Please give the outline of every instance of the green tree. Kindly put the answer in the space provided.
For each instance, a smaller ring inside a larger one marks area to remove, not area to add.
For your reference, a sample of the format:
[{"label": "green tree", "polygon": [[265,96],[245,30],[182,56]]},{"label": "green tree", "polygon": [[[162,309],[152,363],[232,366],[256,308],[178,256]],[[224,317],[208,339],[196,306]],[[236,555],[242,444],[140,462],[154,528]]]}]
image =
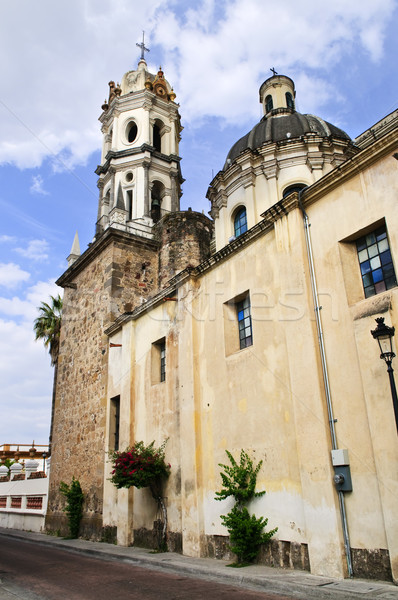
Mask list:
[{"label": "green tree", "polygon": [[61,318],[63,301],[59,294],[55,297],[50,295],[51,303],[42,302],[38,308],[39,316],[35,319],[33,328],[36,340],[43,340],[44,346],[48,349],[51,360],[51,364],[54,368],[52,399],[51,420],[49,440],[49,453],[51,456],[51,450],[53,426],[55,398],[59,349],[59,342],[61,326]]},{"label": "green tree", "polygon": [[55,297],[50,295],[51,301],[51,305],[43,301],[38,308],[39,316],[35,319],[34,324],[35,340],[43,340],[44,346],[48,349],[51,359],[51,363],[54,367],[57,365],[59,349],[59,341],[61,325],[62,299],[59,294]]}]

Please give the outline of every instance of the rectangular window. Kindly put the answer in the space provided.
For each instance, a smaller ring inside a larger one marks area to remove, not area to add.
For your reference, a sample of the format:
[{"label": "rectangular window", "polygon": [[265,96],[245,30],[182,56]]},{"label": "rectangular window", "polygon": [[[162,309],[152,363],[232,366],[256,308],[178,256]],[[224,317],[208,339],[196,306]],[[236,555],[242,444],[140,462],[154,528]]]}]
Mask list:
[{"label": "rectangular window", "polygon": [[166,377],[166,349],[165,340],[164,340],[159,344],[160,356],[160,380],[161,382],[165,381]]},{"label": "rectangular window", "polygon": [[365,296],[367,298],[387,290],[397,285],[395,273],[393,265],[385,224],[374,231],[356,240],[356,246]]},{"label": "rectangular window", "polygon": [[253,344],[252,322],[251,311],[250,296],[249,291],[240,294],[223,305],[224,328],[225,348],[225,354],[228,356],[248,347]]},{"label": "rectangular window", "polygon": [[119,451],[119,443],[120,421],[120,396],[116,396],[110,400],[110,438],[109,442],[110,444],[110,448],[115,451]]},{"label": "rectangular window", "polygon": [[248,294],[242,301],[238,302],[236,306],[237,310],[238,321],[239,335],[239,339],[240,349],[242,349],[252,345],[252,328],[251,315],[250,298]]},{"label": "rectangular window", "polygon": [[152,344],[151,353],[151,381],[152,385],[160,383],[165,382],[166,378],[166,338],[162,338]]}]

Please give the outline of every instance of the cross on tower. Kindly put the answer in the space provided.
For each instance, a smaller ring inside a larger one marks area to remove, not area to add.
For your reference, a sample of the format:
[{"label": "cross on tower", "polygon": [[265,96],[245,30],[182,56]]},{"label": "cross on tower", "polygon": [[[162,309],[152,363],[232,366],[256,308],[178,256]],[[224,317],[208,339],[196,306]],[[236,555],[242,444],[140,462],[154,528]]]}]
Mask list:
[{"label": "cross on tower", "polygon": [[277,73],[275,69],[274,68],[270,68],[270,69],[273,74],[273,76],[277,75]]},{"label": "cross on tower", "polygon": [[145,32],[143,30],[143,35],[142,42],[140,43],[136,43],[136,46],[140,48],[141,48],[141,55],[140,60],[145,60],[144,53],[144,52],[148,52],[150,51],[149,49],[145,47],[144,38],[144,34]]}]

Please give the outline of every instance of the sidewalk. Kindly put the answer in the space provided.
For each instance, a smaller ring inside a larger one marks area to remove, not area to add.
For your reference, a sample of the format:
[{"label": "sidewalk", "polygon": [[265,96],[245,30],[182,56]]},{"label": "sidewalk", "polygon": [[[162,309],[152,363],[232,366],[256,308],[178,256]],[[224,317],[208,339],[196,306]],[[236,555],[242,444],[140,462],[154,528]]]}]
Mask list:
[{"label": "sidewalk", "polygon": [[189,577],[203,578],[264,592],[285,595],[304,600],[321,600],[325,599],[344,600],[380,600],[398,600],[398,587],[391,583],[354,579],[339,580],[311,575],[307,572],[281,569],[255,565],[239,569],[227,568],[227,562],[213,559],[192,558],[173,553],[152,554],[149,550],[135,547],[123,547],[104,543],[92,542],[80,539],[68,540],[43,534],[0,528],[0,535],[83,554],[96,558],[113,561],[121,561],[145,568],[180,574]]}]

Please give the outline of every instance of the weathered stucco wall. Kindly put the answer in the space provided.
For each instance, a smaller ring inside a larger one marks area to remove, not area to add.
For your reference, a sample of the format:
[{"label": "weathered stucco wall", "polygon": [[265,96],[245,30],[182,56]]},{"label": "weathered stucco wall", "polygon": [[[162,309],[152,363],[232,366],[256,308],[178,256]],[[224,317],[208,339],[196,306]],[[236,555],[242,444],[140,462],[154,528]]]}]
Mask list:
[{"label": "weathered stucco wall", "polygon": [[[264,460],[257,486],[268,493],[253,504],[255,513],[269,517],[269,528],[279,526],[272,552],[289,553],[288,564],[310,565],[312,573],[340,577],[347,574],[338,499],[333,480],[330,435],[307,260],[302,212],[292,206],[289,213],[275,217],[274,225],[230,253],[226,251],[212,267],[193,273],[178,286],[178,302],[161,303],[131,320],[111,340],[123,340],[122,358],[110,354],[110,395],[128,392],[117,379],[117,366],[123,363],[123,379],[130,382],[127,442],[138,439],[160,443],[168,436],[167,456],[172,466],[172,475],[166,487],[171,533],[180,533],[184,554],[221,556],[225,550],[225,531],[219,518],[229,507],[214,500],[214,494],[221,484],[218,463],[226,463],[226,448],[237,456],[243,447],[257,460]],[[386,155],[370,162],[361,176],[354,170],[337,185],[320,186],[306,199],[314,256],[338,445],[349,450],[353,490],[345,495],[354,571],[357,576],[397,578],[397,529],[396,512],[398,452],[394,417],[385,364],[378,359],[377,345],[369,333],[375,326],[374,318],[382,314],[388,323],[396,326],[397,288],[365,300],[353,241],[360,232],[385,219],[393,258],[398,256],[397,226],[395,204],[396,160]],[[133,491],[128,499],[119,492],[118,514],[124,516],[128,507],[130,534],[152,529],[156,515],[143,491]],[[241,351],[235,344],[236,314],[231,305],[249,291],[251,301],[254,344]],[[152,382],[153,343],[166,338],[166,383]],[[123,524],[123,517],[112,515],[116,492],[105,485],[107,509],[106,524]]]}]

